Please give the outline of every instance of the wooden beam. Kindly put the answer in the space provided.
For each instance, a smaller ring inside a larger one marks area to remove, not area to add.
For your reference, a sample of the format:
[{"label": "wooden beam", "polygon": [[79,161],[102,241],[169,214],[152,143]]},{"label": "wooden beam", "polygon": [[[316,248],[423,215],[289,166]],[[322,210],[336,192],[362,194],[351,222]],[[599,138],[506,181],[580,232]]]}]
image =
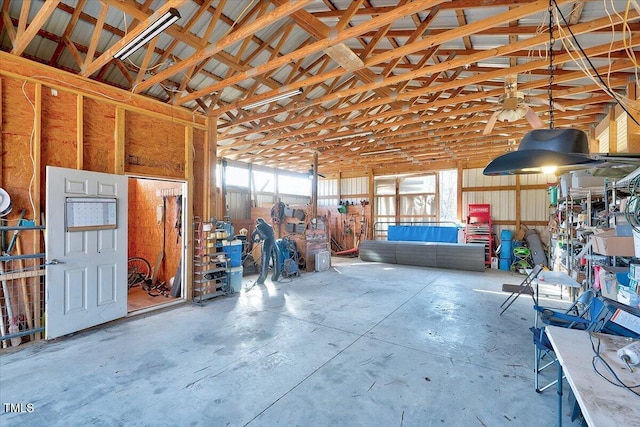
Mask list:
[{"label": "wooden beam", "polygon": [[84,101],[83,95],[79,94],[77,95],[76,110],[76,169],[81,170],[83,169],[84,161],[84,111],[83,106],[84,104],[83,99]]},{"label": "wooden beam", "polygon": [[[4,153],[4,140],[3,123],[5,122],[3,114],[3,109],[2,107],[4,103],[3,100],[3,93],[2,89],[4,81],[0,77],[0,153]],[[3,171],[3,156],[0,154],[0,187],[4,187],[3,184],[3,174],[1,171]]]},{"label": "wooden beam", "polygon": [[16,35],[17,38],[21,38],[24,33],[27,26],[28,17],[31,5],[31,0],[24,0],[21,5],[21,7],[18,24]]},{"label": "wooden beam", "polygon": [[66,44],[64,39],[69,39],[77,23],[81,13],[85,5],[86,0],[79,0],[79,1],[74,10],[71,19],[68,24],[63,35],[49,61],[49,65],[55,66]]},{"label": "wooden beam", "polygon": [[[187,125],[185,128],[184,146],[185,152],[185,177],[187,184],[186,204],[183,197],[183,217],[188,219],[187,223],[189,224],[194,216],[194,188],[196,184],[194,178],[194,131],[193,126]],[[183,232],[182,247],[186,248],[186,259],[189,260],[193,259],[194,253],[193,233],[189,232]],[[190,301],[192,297],[192,291],[193,281],[189,279],[183,282],[187,301]],[[193,278],[192,263],[183,261],[182,263],[184,274],[187,278]]]},{"label": "wooden beam", "polygon": [[186,125],[190,124],[202,130],[206,129],[206,118],[183,108],[178,108],[148,97],[136,94],[66,72],[55,68],[4,52],[0,51],[0,75],[34,84],[46,82],[46,86],[71,93],[75,95],[81,94],[86,98],[90,98],[105,104],[126,106],[126,109],[143,115]]},{"label": "wooden beam", "polygon": [[[385,25],[405,16],[441,3],[446,0],[424,0],[420,2],[410,3],[379,16],[362,24],[340,32],[334,37],[321,40],[299,49],[289,54],[280,57],[242,73],[236,75],[231,78],[224,81],[202,89],[181,98],[178,102],[180,104],[190,101],[201,95],[222,89],[230,84],[234,84],[249,78],[253,78],[266,72],[277,69],[301,57],[305,57],[352,38],[357,37],[362,33],[382,25]],[[234,103],[227,108],[231,109],[240,108],[242,105],[268,98],[278,93],[274,93],[270,92],[251,99],[244,102],[238,102]],[[282,90],[295,89],[293,87],[277,89]],[[224,108],[223,110],[217,113],[224,113]],[[344,71],[338,70],[341,74]]]},{"label": "wooden beam", "polygon": [[[510,69],[502,69],[482,74],[482,77],[475,76],[446,84],[431,86],[398,95],[397,99],[407,99],[413,96],[420,96],[425,94],[454,88],[458,86],[470,85],[493,78],[499,78],[514,72],[522,72],[548,66],[546,59],[542,60],[529,62]],[[307,102],[305,105],[326,103],[334,99],[352,95],[358,91],[371,90],[375,84],[360,85],[357,89],[330,94]],[[623,42],[618,42],[611,45],[607,44],[588,49],[587,54],[592,57],[608,52],[620,50],[625,48]],[[424,68],[415,72],[428,74],[442,71],[454,65],[463,66],[466,61],[465,57],[452,61],[448,64],[440,64]],[[609,19],[603,18],[596,21],[575,26],[574,33],[586,32],[594,26],[608,25]],[[387,99],[378,99],[364,105],[357,105],[348,108],[355,110],[371,107],[388,103]],[[253,120],[284,113],[283,112],[296,106],[285,109],[280,108],[253,116]],[[529,47],[542,43],[547,36],[541,35],[537,40],[530,38],[517,43],[519,45],[531,43]],[[569,54],[556,55],[556,63],[560,63],[573,60]],[[514,45],[506,45],[490,51],[497,55],[511,49]],[[386,79],[383,84],[403,81],[405,74]],[[234,103],[215,111],[219,114],[237,107]],[[485,93],[479,93],[475,98],[482,98],[489,95]],[[339,110],[335,109],[327,114],[336,115]],[[289,86],[293,88],[306,85],[303,83]],[[234,124],[244,123],[242,119],[237,119]],[[489,56],[490,52],[485,52],[482,56]],[[309,120],[318,120],[313,115]],[[455,99],[459,104],[463,99]],[[447,104],[451,104],[451,100],[446,100]],[[272,92],[264,95],[271,96]]]},{"label": "wooden beam", "polygon": [[609,111],[607,117],[609,121],[609,142],[608,153],[617,153],[618,137],[617,126],[617,122],[615,112],[616,110],[613,106]]},{"label": "wooden beam", "polygon": [[[628,139],[627,146],[628,152],[640,152],[640,125],[637,123],[640,122],[640,114],[637,110],[629,109],[630,114],[627,118],[627,127]],[[640,100],[640,90],[638,90],[637,83],[633,82],[629,82],[627,88],[627,98],[634,101]]]},{"label": "wooden beam", "polygon": [[[23,21],[22,10],[21,13],[18,32],[16,36],[16,43],[12,50],[13,54],[20,56],[50,16],[55,9],[60,0],[47,0],[42,6],[26,30],[22,31],[21,32],[23,24],[26,24],[26,16]],[[30,3],[30,0],[26,0],[22,7],[28,2]]]},{"label": "wooden beam", "polygon": [[4,25],[7,31],[7,34],[12,44],[12,46],[15,46],[16,42],[16,31],[11,20],[11,18],[9,14],[6,10],[2,10],[2,18]]},{"label": "wooden beam", "polygon": [[104,2],[100,1],[101,9],[90,40],[87,53],[83,64],[81,68],[86,69],[89,64],[94,61],[94,58],[96,50],[103,28],[107,14],[109,8]]},{"label": "wooden beam", "polygon": [[83,63],[82,55],[80,53],[75,45],[70,39],[69,37],[65,37],[63,40],[73,58],[78,66],[81,67]]},{"label": "wooden beam", "polygon": [[124,175],[125,171],[125,147],[126,125],[125,116],[126,112],[124,108],[120,106],[116,106],[115,111],[114,154],[114,169],[113,173],[117,175]]},{"label": "wooden beam", "polygon": [[[80,75],[87,77],[90,76],[113,59],[113,55],[128,43],[143,32],[148,27],[161,17],[171,8],[178,8],[187,3],[187,0],[169,0],[160,4],[157,10],[119,41],[101,54],[97,59],[93,60],[87,65],[82,68]],[[117,0],[103,0],[112,5]]]},{"label": "wooden beam", "polygon": [[[208,58],[241,40],[252,35],[257,31],[289,15],[295,11],[304,7],[313,1],[311,0],[299,0],[277,8],[239,29],[224,37],[216,43],[203,48],[197,51],[188,58],[176,64],[148,79],[138,85],[136,92],[142,91],[183,70]],[[200,93],[196,96],[192,96],[191,100],[206,94],[207,93]],[[213,91],[207,91],[208,94]]]},{"label": "wooden beam", "polygon": [[157,43],[158,38],[156,37],[151,40],[147,49],[145,53],[144,57],[137,74],[134,82],[132,86],[135,87],[144,77],[153,54]]},{"label": "wooden beam", "polygon": [[[42,157],[42,84],[36,82],[35,87],[35,98],[34,102],[35,112],[33,135],[32,160],[34,169],[32,187],[30,187],[32,200],[35,205],[35,211],[33,213],[35,225],[40,225],[42,207],[39,205],[42,199],[41,195],[42,181],[41,169]],[[33,233],[34,237],[34,241],[33,246],[38,253],[40,245],[40,237],[38,233]]]},{"label": "wooden beam", "polygon": [[205,194],[205,210],[207,217],[207,219],[216,216],[218,212],[217,183],[217,172],[216,174],[218,160],[217,157],[217,143],[216,139],[217,133],[217,116],[210,116],[207,120],[208,129],[207,130],[205,144],[205,153],[206,157],[204,167],[205,167],[204,176],[208,190]]}]

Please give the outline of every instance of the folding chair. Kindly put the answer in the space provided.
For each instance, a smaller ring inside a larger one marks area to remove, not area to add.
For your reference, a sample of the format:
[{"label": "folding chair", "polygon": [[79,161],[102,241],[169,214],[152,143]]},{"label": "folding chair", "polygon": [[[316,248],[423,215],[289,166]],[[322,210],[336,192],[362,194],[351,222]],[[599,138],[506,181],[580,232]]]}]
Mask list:
[{"label": "folding chair", "polygon": [[[534,327],[530,328],[533,334],[533,338],[535,354],[534,365],[534,383],[536,392],[540,393],[558,382],[558,378],[540,388],[540,373],[549,367],[558,363],[557,359],[553,353],[553,349],[544,331],[545,327],[537,327],[538,316],[545,325],[549,325],[596,332],[600,331],[606,322],[607,310],[603,301],[596,296],[595,290],[589,289],[582,294],[571,307],[565,311],[560,311],[550,308],[534,305],[536,316]],[[547,363],[541,364],[546,357],[550,359]]]},{"label": "folding chair", "polygon": [[[540,273],[544,268],[540,265],[535,265],[531,271],[522,282],[520,285],[516,285],[515,289],[510,288],[514,285],[503,285],[503,291],[512,292],[507,298],[501,305],[500,308],[504,308],[503,309],[500,314],[501,315],[505,312],[522,293],[526,293],[534,296],[534,290],[532,286],[531,287],[533,281]],[[534,304],[536,304],[535,297],[534,299]]]}]

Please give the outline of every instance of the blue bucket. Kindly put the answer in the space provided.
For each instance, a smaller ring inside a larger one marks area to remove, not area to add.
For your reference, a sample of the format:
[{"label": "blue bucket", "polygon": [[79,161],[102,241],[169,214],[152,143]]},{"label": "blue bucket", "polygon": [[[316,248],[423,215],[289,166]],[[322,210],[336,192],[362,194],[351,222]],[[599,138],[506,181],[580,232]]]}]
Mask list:
[{"label": "blue bucket", "polygon": [[242,242],[239,240],[235,240],[230,242],[230,244],[225,244],[223,247],[223,252],[225,252],[230,259],[230,267],[237,267],[242,265]]}]

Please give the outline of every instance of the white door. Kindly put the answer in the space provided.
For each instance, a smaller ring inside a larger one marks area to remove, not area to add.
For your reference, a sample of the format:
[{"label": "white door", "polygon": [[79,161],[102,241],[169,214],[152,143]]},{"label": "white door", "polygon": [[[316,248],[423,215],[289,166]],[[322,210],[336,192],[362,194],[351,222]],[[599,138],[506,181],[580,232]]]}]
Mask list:
[{"label": "white door", "polygon": [[127,178],[123,176],[47,166],[46,173],[46,273],[45,306],[46,313],[45,334],[46,339],[51,339],[126,316],[127,312],[127,273],[128,185]]}]

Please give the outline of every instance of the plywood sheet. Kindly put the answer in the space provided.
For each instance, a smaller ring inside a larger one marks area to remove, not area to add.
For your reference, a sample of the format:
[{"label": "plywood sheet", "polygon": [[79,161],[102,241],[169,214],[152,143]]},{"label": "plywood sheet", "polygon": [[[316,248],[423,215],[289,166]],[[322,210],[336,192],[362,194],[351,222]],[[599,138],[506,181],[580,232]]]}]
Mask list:
[{"label": "plywood sheet", "polygon": [[83,166],[85,170],[109,173],[114,173],[114,142],[115,120],[115,107],[86,97],[83,104],[83,136],[84,140],[83,157],[84,161]]},{"label": "plywood sheet", "polygon": [[33,212],[29,196],[29,187],[31,179],[35,172],[29,153],[34,123],[34,109],[29,102],[35,103],[35,85],[18,80],[6,78],[2,82],[2,111],[3,115],[2,138],[2,177],[3,187],[11,196],[13,203],[13,211],[8,218],[19,215],[20,209],[27,209],[26,218],[33,218]]},{"label": "plywood sheet", "polygon": [[44,169],[45,165],[69,168],[75,168],[76,164],[77,143],[76,130],[77,126],[76,109],[77,95],[57,90],[54,94],[50,88],[42,87],[42,121],[41,152],[43,177],[45,176]]},{"label": "plywood sheet", "polygon": [[184,178],[185,172],[185,130],[184,126],[167,121],[145,116],[135,112],[127,111],[125,115],[125,172],[130,173],[172,178]]}]

